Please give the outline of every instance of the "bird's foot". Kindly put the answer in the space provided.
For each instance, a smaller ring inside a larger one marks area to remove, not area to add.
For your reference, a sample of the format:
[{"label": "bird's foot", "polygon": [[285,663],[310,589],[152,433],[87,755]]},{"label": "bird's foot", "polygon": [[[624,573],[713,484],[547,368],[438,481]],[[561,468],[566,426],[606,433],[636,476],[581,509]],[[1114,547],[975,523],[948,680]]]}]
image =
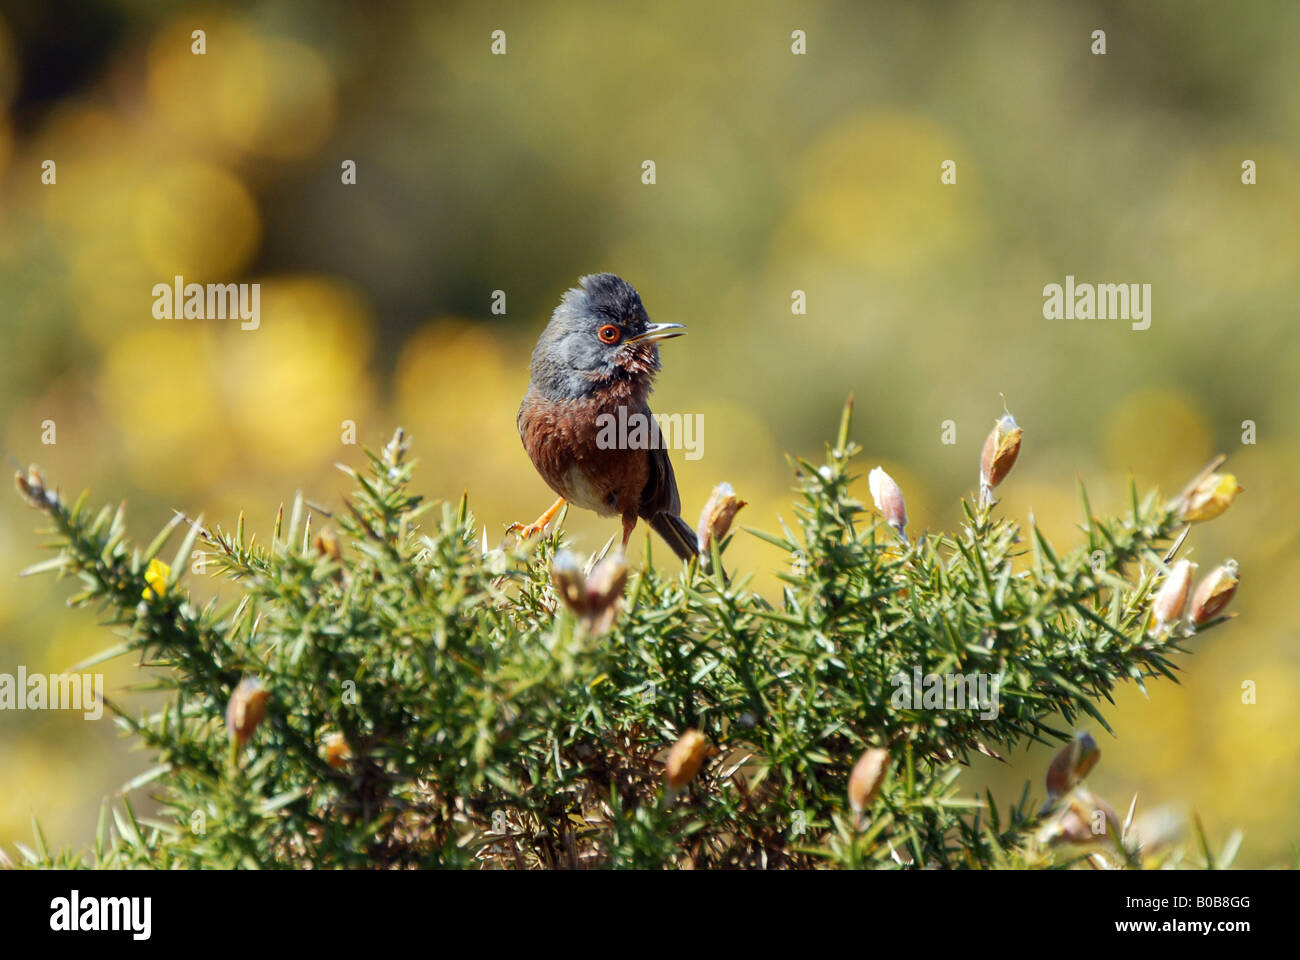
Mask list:
[{"label": "bird's foot", "polygon": [[545,531],[564,506],[566,501],[562,498],[558,500],[531,524],[523,524],[515,521],[507,527],[506,534],[515,533],[520,541],[527,540]]},{"label": "bird's foot", "polygon": [[532,524],[525,524],[516,521],[509,524],[506,529],[506,534],[516,534],[519,540],[527,540],[543,532],[549,525],[549,520],[544,521],[540,519]]}]

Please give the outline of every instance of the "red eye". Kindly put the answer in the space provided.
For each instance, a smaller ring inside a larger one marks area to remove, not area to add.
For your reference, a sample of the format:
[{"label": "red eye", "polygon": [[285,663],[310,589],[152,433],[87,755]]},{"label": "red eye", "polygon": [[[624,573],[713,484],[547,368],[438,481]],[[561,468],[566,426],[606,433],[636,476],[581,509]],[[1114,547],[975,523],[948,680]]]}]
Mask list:
[{"label": "red eye", "polygon": [[613,324],[608,324],[599,328],[598,333],[598,337],[604,344],[613,344],[618,342],[621,336],[620,330],[618,326]]}]

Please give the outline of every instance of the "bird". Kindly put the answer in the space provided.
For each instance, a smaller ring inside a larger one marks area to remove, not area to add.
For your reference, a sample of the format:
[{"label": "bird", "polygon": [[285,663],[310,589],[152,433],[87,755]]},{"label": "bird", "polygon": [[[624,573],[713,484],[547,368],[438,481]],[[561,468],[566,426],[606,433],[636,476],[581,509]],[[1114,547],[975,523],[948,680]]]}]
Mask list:
[{"label": "bird", "polygon": [[624,551],[639,518],[645,519],[683,561],[698,554],[696,533],[681,516],[680,498],[672,465],[657,427],[639,435],[635,431],[611,444],[612,424],[632,422],[654,423],[647,401],[660,365],[658,342],[686,334],[683,323],[651,322],[635,287],[612,273],[587,274],[564,294],[532,353],[529,385],[518,412],[517,425],[524,448],[538,472],[559,497],[534,523],[508,526],[522,541],[545,530],[567,502],[606,517],[620,516]]}]

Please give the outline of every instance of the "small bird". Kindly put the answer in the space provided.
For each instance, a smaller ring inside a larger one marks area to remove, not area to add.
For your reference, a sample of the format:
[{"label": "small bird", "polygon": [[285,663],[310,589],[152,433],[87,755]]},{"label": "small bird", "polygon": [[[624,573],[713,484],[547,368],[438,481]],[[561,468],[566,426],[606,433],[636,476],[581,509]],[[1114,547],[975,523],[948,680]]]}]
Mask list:
[{"label": "small bird", "polygon": [[582,277],[563,297],[532,354],[530,384],[519,411],[517,424],[524,446],[539,474],[560,498],[531,525],[513,524],[508,529],[526,539],[544,530],[567,502],[603,515],[622,517],[624,550],[639,518],[644,518],[683,561],[697,554],[696,534],[680,515],[680,500],[673,469],[657,429],[649,433],[650,442],[609,442],[611,424],[635,422],[633,415],[639,414],[643,423],[653,423],[647,400],[660,363],[657,341],[686,334],[684,324],[650,322],[636,289],[616,275],[605,273]]}]

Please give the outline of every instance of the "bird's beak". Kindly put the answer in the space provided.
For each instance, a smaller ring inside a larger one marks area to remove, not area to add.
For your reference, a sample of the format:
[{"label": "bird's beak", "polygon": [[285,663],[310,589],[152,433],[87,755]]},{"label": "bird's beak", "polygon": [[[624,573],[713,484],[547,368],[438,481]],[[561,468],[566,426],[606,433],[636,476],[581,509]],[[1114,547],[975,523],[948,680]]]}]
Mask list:
[{"label": "bird's beak", "polygon": [[678,323],[651,323],[642,333],[626,338],[625,343],[644,342],[652,342],[679,336],[688,333],[685,325]]}]

